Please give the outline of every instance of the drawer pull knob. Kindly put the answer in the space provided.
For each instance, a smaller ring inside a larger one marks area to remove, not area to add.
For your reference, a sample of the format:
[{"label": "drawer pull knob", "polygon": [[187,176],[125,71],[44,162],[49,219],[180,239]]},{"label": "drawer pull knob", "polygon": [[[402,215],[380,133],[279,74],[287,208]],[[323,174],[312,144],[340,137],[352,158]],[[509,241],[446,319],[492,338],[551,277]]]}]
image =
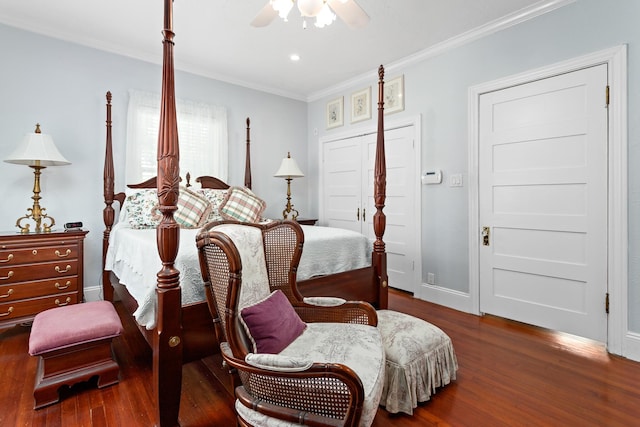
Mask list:
[{"label": "drawer pull knob", "polygon": [[63,270],[58,266],[55,267],[55,271],[59,273],[64,273],[68,272],[71,268],[70,264],[69,266],[68,264],[64,270]]},{"label": "drawer pull knob", "polygon": [[68,289],[71,283],[72,282],[68,281],[64,284],[66,285],[62,285],[58,282],[56,282],[54,286],[59,290],[63,290]]},{"label": "drawer pull knob", "polygon": [[0,314],[0,317],[3,317],[8,316],[13,312],[14,308],[13,306],[12,306],[8,308],[7,312],[3,313]]},{"label": "drawer pull knob", "polygon": [[61,254],[59,250],[57,250],[56,249],[55,254],[60,258],[68,257],[71,253],[71,250],[69,249],[68,248],[64,254]]},{"label": "drawer pull knob", "polygon": [[11,278],[14,274],[14,272],[13,271],[9,271],[7,275],[8,276],[2,277],[0,277],[0,280],[6,280]]},{"label": "drawer pull knob", "polygon": [[66,302],[62,302],[58,299],[57,299],[53,302],[59,307],[68,305],[71,301],[71,297],[67,297],[65,301]]},{"label": "drawer pull knob", "polygon": [[6,294],[2,295],[0,295],[0,298],[7,298],[11,296],[14,292],[14,289],[12,288],[10,288]]},{"label": "drawer pull knob", "polygon": [[14,255],[13,254],[9,254],[6,259],[2,260],[0,260],[0,263],[5,263],[9,262],[13,259]]},{"label": "drawer pull knob", "polygon": [[32,253],[35,257],[38,253],[38,252],[35,248],[33,251],[32,249]]}]

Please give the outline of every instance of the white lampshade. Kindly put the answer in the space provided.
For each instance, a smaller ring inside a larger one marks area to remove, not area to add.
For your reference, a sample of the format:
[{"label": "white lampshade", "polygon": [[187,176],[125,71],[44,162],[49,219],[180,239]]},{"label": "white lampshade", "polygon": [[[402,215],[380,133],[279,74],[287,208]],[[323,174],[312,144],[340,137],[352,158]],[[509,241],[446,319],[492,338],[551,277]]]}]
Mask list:
[{"label": "white lampshade", "polygon": [[314,17],[318,14],[325,4],[323,0],[297,0],[298,5],[298,9],[300,10],[302,16],[309,17]]},{"label": "white lampshade", "polygon": [[290,178],[304,177],[303,173],[298,166],[295,160],[290,157],[290,153],[288,153],[287,157],[283,159],[279,169],[273,177]]},{"label": "white lampshade", "polygon": [[316,18],[315,27],[322,28],[326,26],[331,24],[336,19],[336,15],[332,12],[328,5],[326,2],[317,15]]},{"label": "white lampshade", "polygon": [[294,2],[291,0],[271,0],[271,4],[274,10],[278,12],[279,16],[286,21],[289,13],[292,7]]},{"label": "white lampshade", "polygon": [[18,164],[32,166],[58,166],[71,164],[64,158],[55,145],[50,135],[41,133],[39,125],[37,123],[35,132],[26,134],[20,144],[4,161],[8,163]]}]

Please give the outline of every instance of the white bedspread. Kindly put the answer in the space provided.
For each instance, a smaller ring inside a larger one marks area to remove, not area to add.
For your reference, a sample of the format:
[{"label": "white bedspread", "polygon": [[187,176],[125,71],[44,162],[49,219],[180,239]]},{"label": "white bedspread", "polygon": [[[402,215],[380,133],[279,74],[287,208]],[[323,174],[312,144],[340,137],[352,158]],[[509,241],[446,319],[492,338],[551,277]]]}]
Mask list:
[{"label": "white bedspread", "polygon": [[[157,280],[157,274],[161,266],[161,261],[158,254],[155,229],[131,229],[125,220],[116,224],[112,229],[104,269],[113,271],[121,283],[126,286],[129,292],[138,301],[138,308],[134,314],[138,323],[152,330],[156,323],[156,302],[155,291]],[[334,228],[302,225],[306,241],[298,270],[298,281],[320,275],[333,274],[338,272],[365,267],[371,264],[372,243],[360,233]],[[195,238],[199,230],[195,229],[181,229],[179,252],[174,265],[180,272],[180,282],[182,290],[182,305],[205,301],[204,288],[199,264]]]}]

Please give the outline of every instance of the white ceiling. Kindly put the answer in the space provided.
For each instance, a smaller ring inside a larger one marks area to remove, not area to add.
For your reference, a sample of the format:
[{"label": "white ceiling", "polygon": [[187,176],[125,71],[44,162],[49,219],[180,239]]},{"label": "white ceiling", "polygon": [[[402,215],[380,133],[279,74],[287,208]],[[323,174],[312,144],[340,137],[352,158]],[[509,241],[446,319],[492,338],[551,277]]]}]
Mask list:
[{"label": "white ceiling", "polygon": [[[329,90],[367,75],[375,76],[378,65],[393,66],[436,50],[440,47],[471,39],[559,7],[574,0],[356,0],[372,19],[364,29],[352,30],[338,20],[328,27],[319,30],[312,25],[304,30],[297,8],[292,9],[287,23],[278,18],[267,27],[254,29],[249,24],[268,0],[174,0],[175,64],[177,69],[301,100],[313,100]],[[121,0],[99,1],[75,0],[20,0],[0,2],[0,22],[46,35],[156,63],[162,62],[163,0]],[[301,60],[294,63],[288,57],[293,53],[300,54]]]}]

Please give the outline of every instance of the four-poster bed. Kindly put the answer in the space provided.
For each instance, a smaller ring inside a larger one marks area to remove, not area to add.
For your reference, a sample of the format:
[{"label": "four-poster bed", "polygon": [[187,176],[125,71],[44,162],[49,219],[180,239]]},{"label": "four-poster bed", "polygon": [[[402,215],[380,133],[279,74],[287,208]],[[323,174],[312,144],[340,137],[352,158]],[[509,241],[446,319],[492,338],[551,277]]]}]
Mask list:
[{"label": "four-poster bed", "polygon": [[[174,216],[178,208],[180,173],[178,164],[179,150],[176,114],[173,59],[172,0],[165,0],[164,11],[162,96],[157,158],[158,162],[157,177],[132,187],[139,188],[157,188],[158,208],[162,217],[155,231],[157,248],[161,262],[156,276],[155,297],[155,321],[152,329],[140,328],[152,348],[153,356],[153,390],[156,401],[156,423],[163,426],[177,425],[181,390],[182,364],[218,352],[213,323],[205,301],[183,305],[180,270],[176,267],[176,260],[180,247],[181,229]],[[383,211],[386,188],[386,173],[384,148],[383,99],[384,72],[381,65],[379,72],[378,133],[374,179],[374,198],[376,210],[373,220],[375,235],[370,266],[302,281],[299,287],[305,295],[329,295],[371,302],[379,308],[387,308],[387,279],[385,244],[383,239],[386,223]],[[111,129],[111,94],[107,92],[107,125],[104,176],[104,200],[103,267],[106,260],[115,219],[114,200],[122,207],[126,197],[124,192],[115,193],[112,134]],[[113,281],[111,271],[104,269],[102,278],[104,298],[113,301],[114,285],[124,305],[132,314],[139,304],[127,290]],[[200,177],[195,180],[207,188],[229,188],[227,184],[213,177]],[[245,187],[251,187],[251,178],[249,150],[249,122],[247,118],[247,152],[245,170]],[[195,239],[183,241],[183,245],[195,245]]]}]

